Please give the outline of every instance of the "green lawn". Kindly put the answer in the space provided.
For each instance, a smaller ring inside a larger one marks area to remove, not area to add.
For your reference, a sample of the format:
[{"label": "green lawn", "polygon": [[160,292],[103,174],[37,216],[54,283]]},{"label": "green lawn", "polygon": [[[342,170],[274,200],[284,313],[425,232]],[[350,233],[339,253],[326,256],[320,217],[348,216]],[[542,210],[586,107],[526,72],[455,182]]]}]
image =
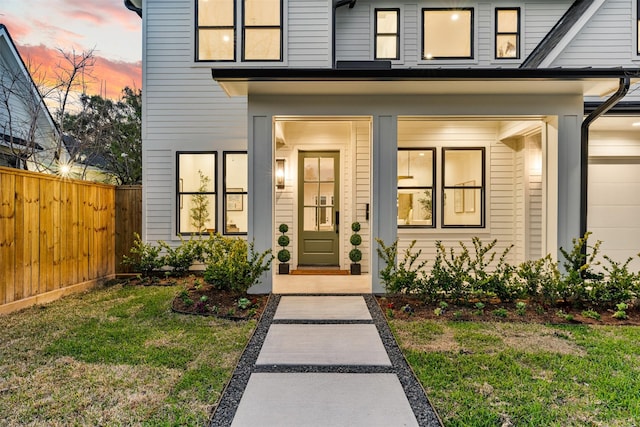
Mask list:
[{"label": "green lawn", "polygon": [[116,285],[84,294],[71,296],[47,305],[0,317],[0,419],[3,425],[185,425],[203,425],[229,377],[255,326],[255,322],[235,322],[203,317],[179,315],[170,312],[170,304],[180,287],[149,287]]},{"label": "green lawn", "polygon": [[570,326],[554,326],[500,323],[417,321],[390,320],[390,324],[410,364],[416,373],[446,426],[640,426],[640,327]]}]

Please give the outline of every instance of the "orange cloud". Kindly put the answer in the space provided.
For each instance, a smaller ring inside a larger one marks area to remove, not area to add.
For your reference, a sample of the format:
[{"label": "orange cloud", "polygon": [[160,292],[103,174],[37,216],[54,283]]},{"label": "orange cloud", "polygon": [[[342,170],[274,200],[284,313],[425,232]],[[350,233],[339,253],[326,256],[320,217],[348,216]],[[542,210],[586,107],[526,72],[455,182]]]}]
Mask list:
[{"label": "orange cloud", "polygon": [[[142,87],[141,83],[142,65],[140,61],[133,63],[121,61],[115,61],[95,55],[95,63],[82,78],[77,79],[78,85],[74,90],[81,91],[83,86],[86,93],[91,95],[100,94],[112,99],[119,99],[122,91],[126,86],[138,88]],[[34,46],[17,46],[23,59],[31,70],[33,77],[37,84],[41,83],[48,86],[53,86],[58,80],[58,76],[64,73],[64,70],[69,70],[69,63],[64,60],[60,51],[42,45]]]},{"label": "orange cloud", "polygon": [[[63,2],[69,7],[69,11],[76,19],[83,19],[93,23],[105,24],[108,21],[103,17],[109,17],[108,23],[111,25],[114,20],[119,24],[131,31],[139,31],[140,23],[140,19],[136,14],[125,8],[122,1],[86,0],[64,0]],[[86,12],[90,10],[93,12]]]}]

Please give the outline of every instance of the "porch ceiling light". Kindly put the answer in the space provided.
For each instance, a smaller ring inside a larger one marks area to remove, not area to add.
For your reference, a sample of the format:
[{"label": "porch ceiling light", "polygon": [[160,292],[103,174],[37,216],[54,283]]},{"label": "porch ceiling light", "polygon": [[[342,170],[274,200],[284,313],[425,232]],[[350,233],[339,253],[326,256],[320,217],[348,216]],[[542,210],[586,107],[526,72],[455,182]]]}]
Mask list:
[{"label": "porch ceiling light", "polygon": [[275,179],[276,187],[277,189],[281,190],[285,188],[285,159],[276,159]]}]

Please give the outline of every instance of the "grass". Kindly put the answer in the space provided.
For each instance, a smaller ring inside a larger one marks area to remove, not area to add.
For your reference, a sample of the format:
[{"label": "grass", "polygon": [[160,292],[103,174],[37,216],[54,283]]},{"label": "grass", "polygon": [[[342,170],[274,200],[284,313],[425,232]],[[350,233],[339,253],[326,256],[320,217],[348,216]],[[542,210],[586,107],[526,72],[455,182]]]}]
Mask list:
[{"label": "grass", "polygon": [[640,328],[621,326],[616,327],[575,325],[553,326],[530,324],[485,323],[473,322],[410,321],[394,319],[389,322],[407,358],[446,426],[495,426],[506,425],[529,426],[635,426],[640,418],[640,401],[637,394],[640,387]]},{"label": "grass", "polygon": [[45,306],[35,307],[0,318],[0,417],[3,425],[45,425],[50,426],[83,425],[153,425],[205,425],[212,407],[216,402],[255,326],[255,322],[234,322],[202,317],[178,315],[170,311],[171,300],[178,292],[178,287],[148,287],[116,285],[84,294],[68,297]]}]

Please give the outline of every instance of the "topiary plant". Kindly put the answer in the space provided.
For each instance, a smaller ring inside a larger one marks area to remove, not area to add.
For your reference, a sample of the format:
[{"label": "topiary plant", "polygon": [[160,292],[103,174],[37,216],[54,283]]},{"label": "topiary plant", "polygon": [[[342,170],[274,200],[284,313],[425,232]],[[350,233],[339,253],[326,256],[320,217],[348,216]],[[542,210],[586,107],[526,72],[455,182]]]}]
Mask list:
[{"label": "topiary plant", "polygon": [[278,229],[282,234],[278,239],[278,245],[282,247],[277,253],[277,257],[281,264],[278,265],[279,274],[289,274],[289,266],[288,262],[291,257],[290,251],[285,248],[289,245],[290,241],[289,237],[285,234],[288,230],[288,224],[280,224]]},{"label": "topiary plant", "polygon": [[354,222],[351,224],[351,228],[354,233],[350,238],[350,242],[354,247],[349,253],[349,258],[352,262],[350,269],[352,275],[357,275],[361,274],[361,267],[359,263],[362,258],[362,254],[361,250],[357,248],[362,242],[362,237],[357,233],[360,231],[361,227],[359,222]]}]

